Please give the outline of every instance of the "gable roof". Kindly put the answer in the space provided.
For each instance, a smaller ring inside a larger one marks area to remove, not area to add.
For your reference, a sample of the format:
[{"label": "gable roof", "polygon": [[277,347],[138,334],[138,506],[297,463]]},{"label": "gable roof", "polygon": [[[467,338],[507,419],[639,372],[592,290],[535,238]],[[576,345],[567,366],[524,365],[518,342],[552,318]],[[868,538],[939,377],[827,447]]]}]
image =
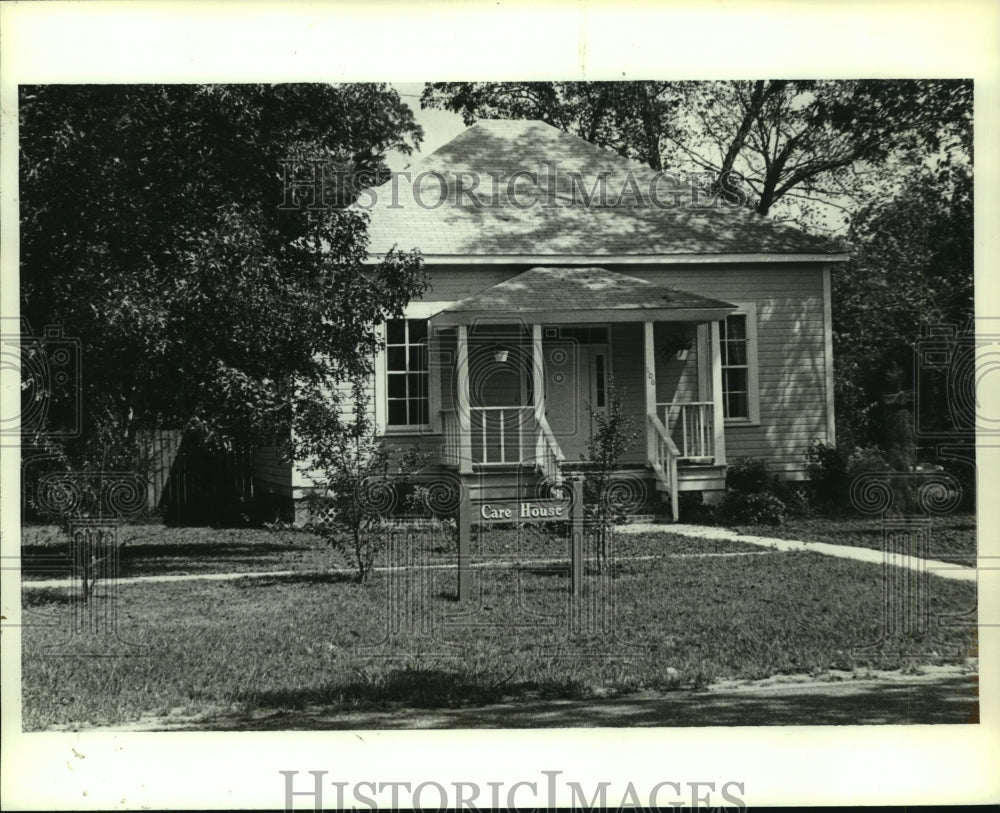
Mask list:
[{"label": "gable roof", "polygon": [[662,319],[666,320],[719,319],[736,309],[735,305],[598,267],[578,268],[554,268],[536,267],[446,307],[431,318],[437,325],[466,324],[496,316],[510,318],[511,314],[547,314],[547,321],[593,321],[588,314],[601,321]]},{"label": "gable roof", "polygon": [[[608,257],[748,255],[838,255],[843,249],[834,241],[810,235],[744,209],[732,209],[695,195],[690,186],[539,121],[482,120],[380,187],[368,190],[366,202],[354,206],[370,210],[369,251],[379,256],[395,245],[404,250],[419,249],[424,256],[507,257]],[[601,199],[602,176],[606,195]]]}]

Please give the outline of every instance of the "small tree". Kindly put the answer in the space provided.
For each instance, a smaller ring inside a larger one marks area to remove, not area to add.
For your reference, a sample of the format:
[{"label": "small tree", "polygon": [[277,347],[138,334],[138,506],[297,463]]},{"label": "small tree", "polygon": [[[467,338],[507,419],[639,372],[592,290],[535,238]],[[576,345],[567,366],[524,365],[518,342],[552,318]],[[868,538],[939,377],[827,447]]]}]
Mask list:
[{"label": "small tree", "polygon": [[584,476],[584,501],[586,514],[594,525],[597,536],[599,561],[602,569],[607,566],[608,543],[613,523],[621,517],[622,509],[621,493],[613,487],[613,477],[622,457],[641,435],[632,418],[624,413],[622,402],[624,391],[617,390],[613,376],[609,376],[606,392],[608,405],[605,410],[597,410],[588,402],[587,407],[592,423],[592,433],[586,445],[586,453],[582,455]]},{"label": "small tree", "polygon": [[397,508],[403,491],[413,476],[426,466],[428,456],[417,449],[399,449],[392,447],[375,431],[371,402],[364,381],[359,379],[353,383],[350,417],[346,422],[341,411],[342,405],[332,398],[305,398],[308,410],[295,418],[299,428],[294,445],[295,454],[309,460],[300,469],[314,478],[317,470],[322,473],[309,504],[312,515],[323,517],[314,525],[323,531],[331,546],[348,546],[358,569],[358,583],[367,583],[377,554],[383,549],[384,535],[381,528]]}]

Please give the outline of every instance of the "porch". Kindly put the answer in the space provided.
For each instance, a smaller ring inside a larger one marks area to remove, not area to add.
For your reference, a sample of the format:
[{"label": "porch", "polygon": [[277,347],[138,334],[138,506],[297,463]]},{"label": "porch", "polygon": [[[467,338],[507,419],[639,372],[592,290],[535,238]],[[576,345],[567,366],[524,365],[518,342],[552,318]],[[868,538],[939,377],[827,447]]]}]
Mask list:
[{"label": "porch", "polygon": [[558,483],[580,465],[593,429],[593,415],[609,408],[611,382],[629,395],[622,407],[642,436],[621,461],[626,471],[642,473],[652,491],[669,500],[671,516],[677,520],[679,491],[720,488],[725,479],[725,456],[719,323],[735,306],[600,269],[534,269],[436,313],[429,321],[432,430],[443,435],[442,463],[470,480],[476,475],[482,493],[490,495],[488,482],[500,488],[515,480],[536,489]]}]

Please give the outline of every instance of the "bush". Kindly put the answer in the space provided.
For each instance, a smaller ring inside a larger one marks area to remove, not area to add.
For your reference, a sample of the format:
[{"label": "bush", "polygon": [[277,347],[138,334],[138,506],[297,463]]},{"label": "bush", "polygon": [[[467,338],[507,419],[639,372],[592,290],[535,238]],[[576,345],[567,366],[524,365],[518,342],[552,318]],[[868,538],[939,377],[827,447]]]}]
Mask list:
[{"label": "bush", "polygon": [[756,492],[746,493],[727,488],[726,492],[719,507],[719,513],[724,522],[735,524],[749,524],[780,525],[784,518],[786,510],[785,504],[771,492]]},{"label": "bush", "polygon": [[830,444],[814,441],[810,445],[807,451],[807,471],[813,486],[813,495],[818,507],[822,510],[833,510],[845,507],[849,502],[850,479],[847,470],[847,457],[840,449]]},{"label": "bush", "polygon": [[704,502],[704,494],[700,491],[685,491],[678,495],[680,521],[687,523],[705,525],[713,525],[717,523],[716,508]]},{"label": "bush", "polygon": [[727,488],[718,510],[719,518],[726,523],[735,524],[757,524],[778,525],[783,521],[786,510],[785,503],[774,493],[781,488],[781,484],[769,471],[765,461],[754,458],[737,458],[728,466],[726,480]]},{"label": "bush", "polygon": [[758,493],[767,493],[773,490],[774,481],[768,469],[765,461],[755,458],[737,458],[728,466],[726,476],[726,487],[745,494]]},{"label": "bush", "polygon": [[829,444],[814,442],[807,452],[807,469],[813,484],[813,494],[819,508],[828,511],[841,511],[852,508],[850,494],[852,482],[860,475],[871,472],[890,472],[892,468],[887,455],[884,451],[874,446],[858,447],[848,454],[844,450]]}]

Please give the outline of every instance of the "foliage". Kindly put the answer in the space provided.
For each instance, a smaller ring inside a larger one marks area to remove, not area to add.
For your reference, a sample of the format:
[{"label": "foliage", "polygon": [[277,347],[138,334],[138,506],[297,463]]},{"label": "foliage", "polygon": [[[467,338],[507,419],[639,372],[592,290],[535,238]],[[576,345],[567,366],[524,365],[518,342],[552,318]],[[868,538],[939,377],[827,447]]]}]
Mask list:
[{"label": "foliage", "polygon": [[591,417],[593,429],[586,445],[586,452],[582,455],[584,477],[583,490],[585,509],[597,535],[599,553],[603,567],[607,560],[607,546],[613,523],[621,519],[621,507],[616,497],[618,491],[614,486],[614,475],[621,459],[641,435],[632,418],[625,411],[623,405],[624,390],[620,390],[616,387],[613,375],[609,375],[606,390],[606,408],[599,410],[588,402],[587,406]]},{"label": "foliage", "polygon": [[342,405],[333,399],[319,397],[308,399],[306,411],[296,416],[295,457],[302,462],[299,468],[316,483],[316,489],[310,499],[308,508],[323,520],[313,522],[334,547],[348,545],[358,571],[358,582],[368,581],[377,554],[384,548],[386,523],[394,514],[413,476],[427,465],[428,457],[417,448],[395,449],[376,430],[365,380],[356,380],[352,385],[350,410],[346,415]]},{"label": "foliage", "polygon": [[375,342],[373,326],[384,318],[399,316],[407,301],[425,288],[419,257],[393,252],[377,265],[366,266],[365,216],[341,207],[350,202],[350,189],[331,186],[324,208],[283,208],[284,159],[326,160],[331,170],[379,172],[387,149],[410,152],[423,136],[409,109],[388,85],[281,85],[181,85],[21,86],[20,104],[21,305],[35,331],[56,323],[81,342],[83,372],[79,396],[87,422],[82,440],[67,447],[76,466],[127,466],[134,458],[134,439],[139,428],[165,426],[190,430],[209,440],[285,431],[291,420],[292,381],[306,383],[308,393],[367,372]]},{"label": "foliage", "polygon": [[[970,340],[966,333],[974,316],[973,223],[972,172],[966,167],[946,167],[937,173],[915,172],[911,183],[899,197],[877,202],[857,212],[850,232],[851,260],[832,274],[833,324],[837,410],[846,424],[844,436],[861,444],[881,442],[890,431],[898,438],[894,445],[903,450],[909,442],[901,433],[899,409],[911,407],[914,397],[920,398],[921,424],[940,426],[954,434],[960,431],[949,418],[949,393],[929,371],[921,369],[915,351],[931,327],[940,335],[943,327],[952,331],[951,351]],[[957,381],[958,388],[971,385],[971,381]],[[961,372],[971,377],[971,367]]]},{"label": "foliage", "polygon": [[862,170],[900,160],[914,163],[912,155],[960,154],[972,158],[972,83],[964,80],[821,81],[807,80],[595,82],[428,82],[421,97],[422,106],[459,112],[468,125],[480,118],[537,118],[655,169],[708,172],[720,181],[720,188],[739,183],[729,173],[739,172],[744,190],[758,213],[767,214],[777,203],[796,198],[800,209],[820,199],[829,204],[852,187]]},{"label": "foliage", "polygon": [[736,458],[729,463],[726,470],[726,487],[745,493],[762,493],[771,490],[773,479],[765,461],[760,458]]},{"label": "foliage", "polygon": [[851,508],[850,488],[854,480],[863,474],[870,472],[889,472],[894,468],[885,452],[874,446],[857,447],[849,452],[844,447],[813,441],[807,451],[807,470],[811,480],[814,500],[820,510],[842,512]]},{"label": "foliage", "polygon": [[718,516],[723,522],[777,525],[783,521],[786,509],[784,502],[777,496],[778,482],[768,469],[766,462],[755,458],[736,458],[728,465],[726,475],[726,490],[718,507]]},{"label": "foliage", "polygon": [[780,525],[784,519],[786,508],[783,502],[771,492],[742,492],[727,488],[719,507],[719,516],[725,523],[747,523],[753,525]]}]

